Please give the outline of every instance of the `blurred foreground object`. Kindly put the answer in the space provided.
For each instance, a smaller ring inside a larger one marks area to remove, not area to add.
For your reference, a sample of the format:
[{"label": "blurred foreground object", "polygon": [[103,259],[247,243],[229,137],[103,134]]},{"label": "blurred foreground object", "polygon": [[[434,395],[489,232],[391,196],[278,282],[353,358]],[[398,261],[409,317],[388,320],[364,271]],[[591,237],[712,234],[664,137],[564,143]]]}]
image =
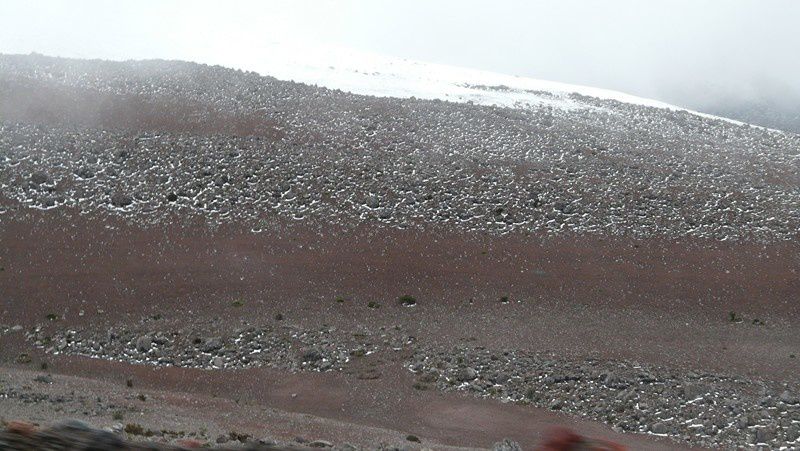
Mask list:
[{"label": "blurred foreground object", "polygon": [[583,437],[566,428],[554,428],[548,434],[543,444],[536,451],[626,451],[626,447],[611,442]]}]

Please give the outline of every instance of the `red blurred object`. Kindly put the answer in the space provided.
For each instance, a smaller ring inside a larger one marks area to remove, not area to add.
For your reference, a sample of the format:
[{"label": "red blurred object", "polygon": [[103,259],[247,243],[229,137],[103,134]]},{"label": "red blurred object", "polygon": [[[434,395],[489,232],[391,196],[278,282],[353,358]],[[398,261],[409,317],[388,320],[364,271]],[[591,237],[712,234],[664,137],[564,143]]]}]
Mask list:
[{"label": "red blurred object", "polygon": [[555,428],[549,432],[545,441],[540,447],[536,448],[539,451],[626,451],[627,449],[623,446],[615,443],[602,440],[592,439],[584,437],[566,428]]},{"label": "red blurred object", "polygon": [[178,446],[185,448],[193,449],[198,448],[202,448],[204,444],[204,443],[198,440],[192,439],[185,439],[177,442]]},{"label": "red blurred object", "polygon": [[11,421],[6,424],[6,428],[8,432],[23,436],[29,437],[33,435],[37,428],[32,424],[27,422],[19,421]]}]

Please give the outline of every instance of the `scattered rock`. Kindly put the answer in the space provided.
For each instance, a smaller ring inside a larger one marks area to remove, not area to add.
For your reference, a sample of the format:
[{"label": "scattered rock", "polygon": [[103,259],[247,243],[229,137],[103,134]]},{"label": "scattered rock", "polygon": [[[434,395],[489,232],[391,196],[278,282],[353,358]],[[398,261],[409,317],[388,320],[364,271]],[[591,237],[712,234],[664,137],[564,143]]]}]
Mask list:
[{"label": "scattered rock", "polygon": [[213,338],[210,338],[205,341],[200,348],[201,351],[205,353],[211,353],[220,350],[223,346],[222,340],[217,337]]},{"label": "scattered rock", "polygon": [[34,378],[34,381],[40,383],[48,384],[52,384],[53,383],[53,379],[51,375],[47,374],[45,375],[39,375]]},{"label": "scattered rock", "polygon": [[323,359],[323,357],[319,350],[315,348],[311,348],[304,351],[301,358],[303,362],[315,362],[319,361]]},{"label": "scattered rock", "polygon": [[654,424],[650,427],[650,431],[655,434],[666,434],[670,431],[669,430],[668,426],[664,423],[660,422]]},{"label": "scattered rock", "polygon": [[492,451],[522,451],[520,444],[510,439],[506,438],[499,442],[495,443],[492,447]]},{"label": "scattered rock", "polygon": [[152,346],[152,341],[151,337],[147,336],[141,336],[136,341],[136,349],[141,352],[146,352],[150,350]]},{"label": "scattered rock", "polygon": [[30,175],[30,180],[32,184],[38,185],[51,184],[51,179],[47,174],[43,172],[36,172]]},{"label": "scattered rock", "polygon": [[799,398],[788,391],[783,391],[779,397],[780,401],[786,404],[793,405],[800,404],[800,400]]},{"label": "scattered rock", "polygon": [[110,201],[113,206],[120,208],[130,206],[133,202],[133,198],[127,194],[121,193],[116,193],[111,196]]},{"label": "scattered rock", "polygon": [[82,167],[76,171],[76,175],[80,178],[83,179],[90,179],[95,177],[95,172],[91,169],[87,167]]},{"label": "scattered rock", "polygon": [[457,379],[462,382],[472,381],[477,378],[478,375],[475,369],[468,367],[466,367],[459,370],[457,375]]},{"label": "scattered rock", "polygon": [[683,390],[684,396],[687,400],[693,400],[701,397],[708,393],[709,391],[708,387],[698,384],[686,384]]},{"label": "scattered rock", "polygon": [[761,427],[756,430],[754,436],[754,444],[767,444],[771,442],[775,437],[775,432],[774,428],[770,427]]}]

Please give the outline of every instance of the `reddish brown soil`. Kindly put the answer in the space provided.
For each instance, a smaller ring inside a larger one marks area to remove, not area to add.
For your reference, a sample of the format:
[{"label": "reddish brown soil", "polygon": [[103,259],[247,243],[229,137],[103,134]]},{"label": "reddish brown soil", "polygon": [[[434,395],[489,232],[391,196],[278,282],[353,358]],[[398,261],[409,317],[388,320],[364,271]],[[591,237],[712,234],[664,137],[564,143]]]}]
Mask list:
[{"label": "reddish brown soil", "polygon": [[[599,356],[796,382],[800,363],[788,355],[800,353],[800,338],[797,334],[800,256],[797,243],[763,245],[689,241],[673,243],[596,238],[495,237],[452,233],[365,229],[322,236],[310,229],[291,225],[277,233],[253,233],[228,226],[212,232],[202,225],[138,227],[117,220],[82,217],[58,211],[16,213],[0,227],[0,291],[3,303],[0,323],[30,326],[44,322],[49,312],[65,316],[59,327],[137,321],[141,316],[158,313],[191,321],[218,317],[233,324],[243,319],[269,322],[278,311],[290,322],[314,328],[323,323],[344,327],[402,324],[422,339],[445,344],[471,340],[490,346],[550,351],[557,355]],[[643,437],[617,436],[604,426],[532,408],[412,389],[412,376],[396,363],[386,362],[377,381],[363,381],[344,374],[287,374],[275,370],[209,371],[141,367],[70,357],[35,356],[47,359],[55,373],[74,376],[99,391],[106,382],[119,387],[132,375],[138,387],[161,393],[166,407],[189,398],[200,421],[231,422],[243,430],[270,429],[263,423],[236,418],[237,401],[286,414],[301,413],[350,425],[345,427],[327,425],[321,436],[351,441],[366,428],[416,434],[435,443],[462,446],[486,446],[506,436],[532,445],[551,424],[568,424],[585,433],[626,442],[636,449],[664,446]],[[31,350],[19,334],[0,338],[0,362],[7,372],[19,352]],[[416,309],[403,309],[394,300],[405,293],[420,300]],[[747,322],[734,325],[727,320],[730,310],[742,315]],[[767,322],[763,327],[746,323],[754,317]],[[231,308],[232,299],[242,299],[245,307]],[[379,309],[366,308],[371,299],[384,305]],[[231,416],[221,420],[219,402]],[[513,303],[501,305],[499,297],[509,296]],[[332,302],[338,296],[347,297],[347,304]],[[289,435],[289,426],[274,433]]]},{"label": "reddish brown soil", "polygon": [[[102,222],[38,211],[25,220],[6,222],[0,232],[1,289],[5,302],[0,322],[33,325],[50,313],[64,314],[70,325],[182,310],[193,317],[270,318],[279,311],[292,321],[315,325],[320,321],[345,327],[362,322],[375,325],[404,323],[421,336],[456,342],[472,336],[491,345],[635,359],[657,364],[677,364],[780,379],[800,375],[800,362],[787,356],[800,350],[800,338],[794,333],[800,314],[800,254],[796,242],[767,245],[703,242],[670,243],[591,238],[494,237],[445,233],[366,229],[339,235],[321,235],[297,225],[278,233],[255,234],[232,227],[211,232],[200,226],[167,226],[144,229],[113,220]],[[417,309],[402,309],[393,301],[405,293],[421,300]],[[728,312],[735,311],[746,320],[762,319],[767,326],[729,323]],[[230,309],[233,299],[245,300],[245,309]],[[342,306],[332,301],[340,295],[353,301]],[[517,301],[505,306],[497,302],[502,295]],[[365,307],[373,299],[385,307],[376,310]],[[108,313],[97,317],[97,308]]]}]

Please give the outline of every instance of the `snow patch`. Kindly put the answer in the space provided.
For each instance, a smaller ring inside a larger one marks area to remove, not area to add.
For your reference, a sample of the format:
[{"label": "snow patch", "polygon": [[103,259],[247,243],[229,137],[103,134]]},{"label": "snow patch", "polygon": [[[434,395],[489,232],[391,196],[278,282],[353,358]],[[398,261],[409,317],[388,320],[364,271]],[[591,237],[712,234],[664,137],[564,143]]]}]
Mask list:
[{"label": "snow patch", "polygon": [[333,46],[288,45],[275,43],[260,47],[254,54],[250,49],[247,55],[228,54],[213,63],[253,71],[280,79],[321,86],[358,94],[385,97],[433,99],[514,108],[551,107],[567,111],[595,107],[570,95],[574,94],[636,105],[689,112],[703,117],[741,124],[737,121],[697,112],[659,101],[640,97],[612,90],[508,75],[492,72],[398,58]]}]

